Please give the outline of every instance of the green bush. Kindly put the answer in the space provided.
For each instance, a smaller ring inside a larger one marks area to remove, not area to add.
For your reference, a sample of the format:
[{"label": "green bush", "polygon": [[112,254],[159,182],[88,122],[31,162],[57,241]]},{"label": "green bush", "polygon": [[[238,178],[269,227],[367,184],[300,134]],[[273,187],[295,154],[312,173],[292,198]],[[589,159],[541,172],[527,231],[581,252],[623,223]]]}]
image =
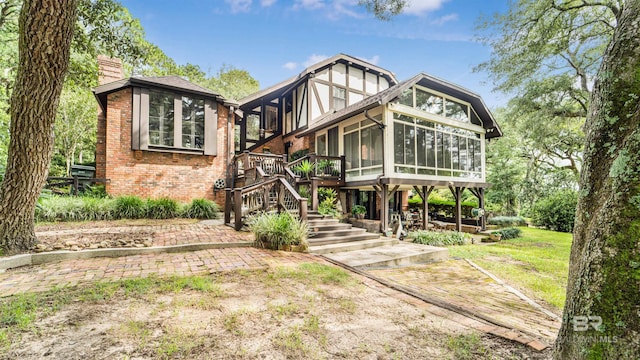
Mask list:
[{"label": "green bush", "polygon": [[500,227],[517,226],[527,226],[527,222],[524,218],[517,216],[497,216],[488,219],[488,224],[492,225],[496,225]]},{"label": "green bush", "polygon": [[501,236],[501,240],[512,239],[520,237],[522,232],[521,229],[514,227],[508,227],[510,228],[505,228],[495,231],[491,232],[494,234],[500,234]]},{"label": "green bush", "polygon": [[331,188],[320,187],[318,190],[318,198],[320,202],[318,208],[318,212],[322,215],[327,215],[333,217],[338,217],[339,215],[337,208],[336,202],[336,198],[337,194],[335,190]]},{"label": "green bush", "polygon": [[537,226],[542,226],[551,230],[563,232],[572,232],[573,230],[578,197],[576,191],[570,190],[561,190],[536,202],[533,208],[532,215],[532,219]]},{"label": "green bush", "polygon": [[189,204],[185,206],[182,216],[187,218],[200,219],[214,219],[218,217],[219,211],[219,206],[215,202],[205,199],[193,199]]},{"label": "green bush", "polygon": [[175,200],[166,198],[161,198],[157,199],[147,199],[145,206],[147,214],[147,218],[156,219],[169,219],[178,217],[180,215],[179,206]]},{"label": "green bush", "polygon": [[[432,199],[430,198],[428,202],[429,208],[429,213],[437,213],[447,217],[454,217],[456,209],[455,208],[455,201],[436,199]],[[461,208],[463,217],[472,217],[471,213],[472,209],[478,207],[478,202],[469,201],[467,202],[461,202]],[[421,196],[413,196],[408,202],[410,209],[417,209],[422,208],[422,204],[423,202]]]},{"label": "green bush", "polygon": [[78,197],[58,196],[49,195],[40,198],[35,211],[35,220],[38,222],[75,221],[109,220],[114,218],[114,201],[110,199],[105,199]]},{"label": "green bush", "polygon": [[470,234],[459,232],[447,231],[441,232],[420,230],[408,233],[408,238],[412,239],[413,243],[436,246],[463,245],[470,242],[471,238]]},{"label": "green bush", "polygon": [[147,213],[145,203],[143,200],[135,196],[123,196],[115,198],[115,203],[114,218],[119,219],[135,219],[144,218]]},{"label": "green bush", "polygon": [[279,213],[263,213],[252,218],[248,222],[250,231],[254,233],[255,237],[255,245],[258,247],[266,247],[272,249],[281,249],[285,246],[297,245],[302,246],[305,250],[308,246],[308,228],[306,222],[301,222],[286,211]]},{"label": "green bush", "polygon": [[107,198],[97,198],[87,197],[83,199],[83,210],[86,214],[86,220],[110,220],[114,218],[115,208],[115,204],[114,200]]}]

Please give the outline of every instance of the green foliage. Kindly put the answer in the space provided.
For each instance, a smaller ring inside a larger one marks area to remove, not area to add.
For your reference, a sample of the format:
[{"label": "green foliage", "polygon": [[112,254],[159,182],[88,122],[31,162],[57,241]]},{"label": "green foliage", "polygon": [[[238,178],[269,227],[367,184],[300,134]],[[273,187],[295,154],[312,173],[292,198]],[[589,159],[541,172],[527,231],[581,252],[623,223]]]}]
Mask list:
[{"label": "green foliage", "polygon": [[208,87],[224,96],[224,97],[238,100],[260,90],[259,82],[255,79],[245,70],[238,69],[228,64],[223,64],[216,76],[209,79]]},{"label": "green foliage", "polygon": [[183,216],[187,218],[204,219],[214,219],[218,217],[219,213],[219,206],[215,202],[205,199],[194,199],[183,209]]},{"label": "green foliage", "polygon": [[180,215],[178,203],[175,200],[166,198],[161,198],[157,199],[147,199],[145,206],[147,214],[146,217],[153,219],[166,219],[175,218]]},{"label": "green foliage", "polygon": [[35,211],[35,221],[40,222],[75,221],[108,220],[115,218],[115,202],[111,199],[107,199],[84,197],[56,196],[47,196],[40,199]]},{"label": "green foliage", "polygon": [[309,178],[315,167],[316,166],[307,159],[306,159],[304,160],[294,166],[293,171],[293,172],[302,177],[309,179]]},{"label": "green foliage", "polygon": [[298,189],[297,191],[300,196],[304,198],[310,199],[311,194],[310,191],[309,187],[306,185],[299,185]]},{"label": "green foliage", "polygon": [[565,232],[572,232],[573,230],[578,197],[576,192],[572,190],[563,190],[555,193],[536,202],[533,210],[532,219],[536,225],[545,227],[551,230]]},{"label": "green foliage", "polygon": [[487,348],[483,343],[481,338],[477,334],[474,333],[466,335],[468,334],[451,335],[446,344],[453,354],[452,359],[461,360],[490,359],[494,357],[490,348]]},{"label": "green foliage", "polygon": [[420,230],[408,233],[408,238],[413,240],[411,242],[425,245],[438,246],[463,245],[470,242],[471,238],[469,234],[458,232],[447,231],[441,232]]},{"label": "green foliage", "polygon": [[[455,217],[455,201],[448,200],[434,199],[430,197],[428,202],[429,206],[429,213],[434,212],[443,215],[447,217]],[[477,201],[473,202],[471,201],[461,203],[462,215],[465,217],[472,217],[471,214],[472,209],[478,207]],[[414,196],[408,200],[410,209],[417,209],[422,207],[422,198],[419,196]]]},{"label": "green foliage", "polygon": [[514,227],[508,227],[510,228],[506,228],[491,232],[494,234],[500,234],[501,236],[501,240],[505,240],[517,238],[521,236],[522,232],[522,230],[518,228]]},{"label": "green foliage", "polygon": [[527,222],[524,218],[517,216],[497,216],[488,219],[487,223],[491,225],[496,225],[500,227],[517,226],[527,226]]},{"label": "green foliage", "polygon": [[136,196],[119,196],[115,200],[114,218],[133,219],[137,219],[146,217],[147,212],[144,201]]},{"label": "green foliage", "polygon": [[289,160],[291,162],[303,157],[309,153],[309,149],[302,149],[294,152],[290,155]]},{"label": "green foliage", "polygon": [[319,187],[318,190],[318,197],[320,202],[318,208],[318,212],[323,215],[327,215],[333,217],[337,217],[340,215],[337,208],[336,201],[337,192],[332,188]]},{"label": "green foliage", "polygon": [[351,211],[354,216],[361,214],[366,214],[367,212],[367,210],[365,206],[361,205],[353,205]]},{"label": "green foliage", "polygon": [[286,246],[296,245],[301,246],[305,249],[308,245],[307,239],[308,235],[308,228],[306,222],[302,222],[295,218],[289,213],[285,211],[280,213],[263,213],[253,217],[248,222],[250,231],[254,233],[255,237],[255,245],[259,247],[266,247],[272,249],[282,249]]}]

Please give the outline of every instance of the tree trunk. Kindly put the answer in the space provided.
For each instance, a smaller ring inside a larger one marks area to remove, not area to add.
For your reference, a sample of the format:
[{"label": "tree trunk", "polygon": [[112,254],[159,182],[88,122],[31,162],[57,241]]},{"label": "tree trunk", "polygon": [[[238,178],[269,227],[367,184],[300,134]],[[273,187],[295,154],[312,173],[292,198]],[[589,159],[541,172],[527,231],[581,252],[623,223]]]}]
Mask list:
[{"label": "tree trunk", "polygon": [[76,0],[24,0],[19,21],[19,65],[15,85],[11,99],[10,113],[11,117],[10,132],[11,136],[5,178],[0,189],[0,247],[7,254],[28,250],[36,243],[34,228],[34,208],[47,176],[53,148],[53,127],[57,108],[64,78],[68,67],[70,48],[75,20]]},{"label": "tree trunk", "polygon": [[640,100],[640,0],[628,0],[620,14],[614,35],[605,53],[594,87],[590,109],[585,125],[586,141],[583,167],[580,181],[581,191],[577,209],[563,322],[554,350],[554,359],[640,359]]}]

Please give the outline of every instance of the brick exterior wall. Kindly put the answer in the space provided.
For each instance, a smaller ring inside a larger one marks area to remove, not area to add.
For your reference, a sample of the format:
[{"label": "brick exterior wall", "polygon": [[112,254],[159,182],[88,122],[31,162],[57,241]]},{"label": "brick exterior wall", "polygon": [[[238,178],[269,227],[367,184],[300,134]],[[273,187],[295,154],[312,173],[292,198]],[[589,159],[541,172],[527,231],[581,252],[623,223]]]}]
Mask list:
[{"label": "brick exterior wall", "polygon": [[132,88],[126,88],[108,95],[106,117],[103,113],[98,119],[98,126],[96,160],[96,176],[111,179],[105,188],[111,196],[134,195],[144,198],[156,198],[165,197],[184,202],[197,198],[205,198],[216,201],[219,205],[224,206],[225,198],[224,190],[214,192],[214,183],[216,179],[225,178],[226,174],[228,108],[218,103],[218,123],[217,156],[212,156],[133,150],[131,146],[132,122]]}]

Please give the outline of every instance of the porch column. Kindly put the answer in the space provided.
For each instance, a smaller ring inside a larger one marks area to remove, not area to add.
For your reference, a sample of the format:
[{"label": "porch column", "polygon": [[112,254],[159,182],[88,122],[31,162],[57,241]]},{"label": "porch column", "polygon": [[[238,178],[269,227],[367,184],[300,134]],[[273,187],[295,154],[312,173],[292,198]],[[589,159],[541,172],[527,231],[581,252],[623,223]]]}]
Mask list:
[{"label": "porch column", "polygon": [[381,226],[381,231],[386,231],[389,225],[389,204],[388,189],[388,185],[382,183],[380,192],[381,202],[381,214],[380,218]]},{"label": "porch column", "polygon": [[[479,197],[479,208],[483,209],[484,210],[485,205],[484,192],[484,188],[480,188],[478,189]],[[483,214],[480,219],[480,222],[481,230],[484,231],[486,230],[486,216],[487,215]]]},{"label": "porch column", "polygon": [[420,189],[416,186],[414,186],[414,189],[422,199],[423,201],[423,208],[422,206],[423,214],[423,228],[424,230],[428,230],[428,220],[429,216],[428,207],[428,200],[430,193],[434,190],[435,186],[424,186]]},{"label": "porch column", "polygon": [[456,194],[455,193],[456,207],[456,231],[460,232],[461,230],[461,188],[456,186],[455,190]]},{"label": "porch column", "polygon": [[318,196],[318,178],[312,176],[310,184],[311,196],[311,207],[314,212],[318,210],[319,201]]}]

